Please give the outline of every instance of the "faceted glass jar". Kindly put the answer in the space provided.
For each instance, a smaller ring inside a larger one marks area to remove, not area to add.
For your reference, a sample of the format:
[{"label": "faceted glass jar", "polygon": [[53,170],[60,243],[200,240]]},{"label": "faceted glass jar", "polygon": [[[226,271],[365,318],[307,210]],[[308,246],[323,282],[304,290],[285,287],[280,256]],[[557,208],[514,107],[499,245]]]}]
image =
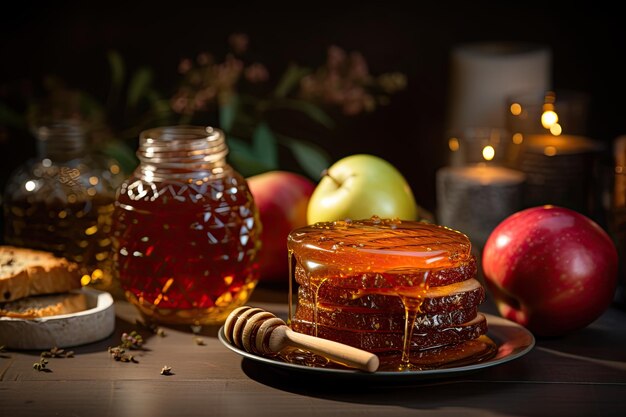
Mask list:
[{"label": "faceted glass jar", "polygon": [[134,304],[148,321],[179,325],[203,325],[222,324],[232,310],[246,303],[258,281],[258,260],[260,225],[257,209],[245,179],[225,161],[228,150],[223,133],[210,127],[184,126],[154,128],[141,133],[138,153],[140,164],[130,178],[123,183],[118,192],[115,205],[114,242],[117,271],[127,299]]},{"label": "faceted glass jar", "polygon": [[8,179],[4,194],[4,239],[7,244],[49,251],[75,262],[81,266],[83,275],[82,280],[83,285],[91,285],[99,289],[115,292],[117,287],[112,268],[110,234],[115,191],[124,179],[119,166],[114,160],[102,160],[89,150],[86,132],[81,124],[71,121],[58,121],[38,128],[35,132],[37,138],[38,156],[17,168]]}]

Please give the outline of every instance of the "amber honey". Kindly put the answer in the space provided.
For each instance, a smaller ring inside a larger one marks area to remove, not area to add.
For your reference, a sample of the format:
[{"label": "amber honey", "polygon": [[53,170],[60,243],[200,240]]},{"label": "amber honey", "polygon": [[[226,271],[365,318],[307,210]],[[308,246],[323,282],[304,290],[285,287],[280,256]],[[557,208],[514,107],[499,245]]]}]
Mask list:
[{"label": "amber honey", "polygon": [[[420,348],[413,343],[423,335],[413,333],[421,321],[438,315],[425,315],[436,307],[424,304],[428,297],[444,297],[458,287],[466,288],[473,281],[472,291],[482,290],[473,279],[474,271],[466,267],[474,261],[468,237],[460,232],[432,224],[379,218],[375,216],[367,220],[320,223],[293,231],[289,236],[290,272],[289,324],[294,327],[294,305],[299,309],[313,308],[312,318],[307,317],[310,333],[324,337],[320,332],[324,326],[327,335],[336,332],[341,340],[354,341],[359,347],[378,353],[381,361],[380,371],[422,370],[457,366],[483,361],[493,356],[496,350],[495,344],[484,334],[458,341],[435,334],[423,336],[431,342],[427,348]],[[291,351],[282,355],[286,361],[313,366],[335,366],[316,356]],[[440,307],[446,310],[445,317],[461,317],[451,309],[475,308],[479,300],[474,298],[470,306],[463,305],[461,301],[468,291]],[[298,303],[294,304],[293,297],[295,286],[298,286]],[[403,328],[394,332],[384,328],[393,322],[392,326]],[[441,339],[441,343],[432,342]]]},{"label": "amber honey", "polygon": [[[128,197],[127,188],[123,188],[115,214],[117,258],[120,280],[129,300],[145,314],[156,321],[174,324],[219,324],[225,319],[230,310],[245,303],[258,281],[257,245],[254,207],[246,193],[238,190],[238,196],[226,206],[221,201],[212,201],[208,196],[196,204],[187,198],[181,201],[166,195],[152,201],[134,201]],[[223,187],[224,178],[213,182],[212,187]]]},{"label": "amber honey", "polygon": [[83,284],[101,285],[109,290],[112,281],[111,242],[110,235],[114,196],[109,198],[101,197],[84,201],[63,204],[52,202],[21,200],[13,200],[5,208],[5,218],[6,222],[5,239],[8,244],[53,252],[79,264],[83,277]]},{"label": "amber honey", "polygon": [[116,269],[127,299],[150,321],[179,325],[213,325],[222,324],[230,312],[247,301],[258,282],[258,259],[260,226],[257,209],[245,179],[224,160],[228,150],[222,132],[216,129],[188,126],[177,126],[150,130],[142,133],[138,155],[142,164],[120,187],[115,204],[113,231]]}]

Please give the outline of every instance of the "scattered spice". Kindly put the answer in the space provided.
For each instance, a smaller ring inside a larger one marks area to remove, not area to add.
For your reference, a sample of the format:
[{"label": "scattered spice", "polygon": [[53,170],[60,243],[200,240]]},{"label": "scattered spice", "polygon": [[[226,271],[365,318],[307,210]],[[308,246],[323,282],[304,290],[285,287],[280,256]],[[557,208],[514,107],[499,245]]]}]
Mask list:
[{"label": "scattered spice", "polygon": [[138,361],[134,356],[127,353],[126,353],[125,349],[119,346],[117,347],[109,347],[108,350],[114,360],[122,362],[129,362],[138,363]]},{"label": "scattered spice", "polygon": [[201,346],[205,345],[204,339],[203,339],[200,337],[194,337],[194,342],[195,340],[196,345],[200,345]]},{"label": "scattered spice", "polygon": [[42,358],[73,358],[74,356],[74,352],[72,351],[66,351],[57,347],[52,347],[49,351],[45,351],[40,354],[41,359]]},{"label": "scattered spice", "polygon": [[39,361],[34,363],[33,366],[34,369],[40,372],[43,371],[50,372],[52,371],[48,368],[46,368],[46,366],[48,363],[48,362],[45,358],[41,357]]},{"label": "scattered spice", "polygon": [[167,366],[163,366],[160,373],[162,374],[160,375],[164,375],[168,376],[173,375],[171,367],[166,365]]},{"label": "scattered spice", "polygon": [[120,347],[127,349],[140,349],[144,342],[142,336],[136,331],[134,330],[130,333],[123,333],[121,337],[121,343]]},{"label": "scattered spice", "polygon": [[133,350],[142,349],[144,341],[142,336],[136,331],[134,330],[129,333],[124,332],[121,336],[121,341],[120,345],[113,347],[109,347],[108,350],[109,353],[114,360],[122,362],[128,362],[139,363],[137,359],[132,355],[125,352],[128,350]]}]

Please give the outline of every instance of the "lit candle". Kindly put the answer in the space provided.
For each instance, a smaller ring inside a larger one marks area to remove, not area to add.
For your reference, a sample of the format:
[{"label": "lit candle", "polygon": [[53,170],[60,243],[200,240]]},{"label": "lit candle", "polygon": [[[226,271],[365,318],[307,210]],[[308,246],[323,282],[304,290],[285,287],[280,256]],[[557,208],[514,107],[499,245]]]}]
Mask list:
[{"label": "lit candle", "polygon": [[476,247],[482,248],[492,230],[504,219],[522,208],[522,197],[525,175],[521,172],[508,168],[481,163],[469,166],[441,168],[437,173],[437,219],[438,223],[460,231],[468,235]]},{"label": "lit candle", "polygon": [[545,204],[551,204],[563,206],[587,213],[592,209],[589,205],[593,186],[594,164],[595,153],[601,149],[595,142],[586,137],[571,135],[563,135],[539,134],[526,137],[522,146],[518,164],[518,168],[526,174],[527,178],[524,200],[525,206],[533,206]]},{"label": "lit candle", "polygon": [[556,136],[551,134],[535,135],[529,135],[524,144],[525,152],[529,152],[543,154],[547,156],[580,154],[583,153],[589,153],[597,150],[597,145],[591,140],[583,136],[567,135],[562,135]]},{"label": "lit candle", "polygon": [[461,167],[452,167],[448,170],[458,181],[474,185],[487,186],[495,186],[516,184],[523,180],[523,174],[518,171],[499,166],[490,166],[486,164],[476,164],[476,165]]}]

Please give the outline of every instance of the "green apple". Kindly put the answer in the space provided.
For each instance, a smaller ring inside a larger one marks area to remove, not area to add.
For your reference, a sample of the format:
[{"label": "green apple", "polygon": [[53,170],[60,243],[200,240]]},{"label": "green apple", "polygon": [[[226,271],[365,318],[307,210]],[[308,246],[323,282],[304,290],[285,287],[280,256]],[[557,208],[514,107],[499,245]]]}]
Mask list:
[{"label": "green apple", "polygon": [[379,157],[367,154],[357,154],[343,158],[336,162],[327,170],[310,197],[307,209],[307,220],[309,224],[349,219],[355,220],[369,218],[374,215],[384,218],[398,218],[402,220],[417,220],[418,210],[411,188],[401,173],[389,162]]}]

